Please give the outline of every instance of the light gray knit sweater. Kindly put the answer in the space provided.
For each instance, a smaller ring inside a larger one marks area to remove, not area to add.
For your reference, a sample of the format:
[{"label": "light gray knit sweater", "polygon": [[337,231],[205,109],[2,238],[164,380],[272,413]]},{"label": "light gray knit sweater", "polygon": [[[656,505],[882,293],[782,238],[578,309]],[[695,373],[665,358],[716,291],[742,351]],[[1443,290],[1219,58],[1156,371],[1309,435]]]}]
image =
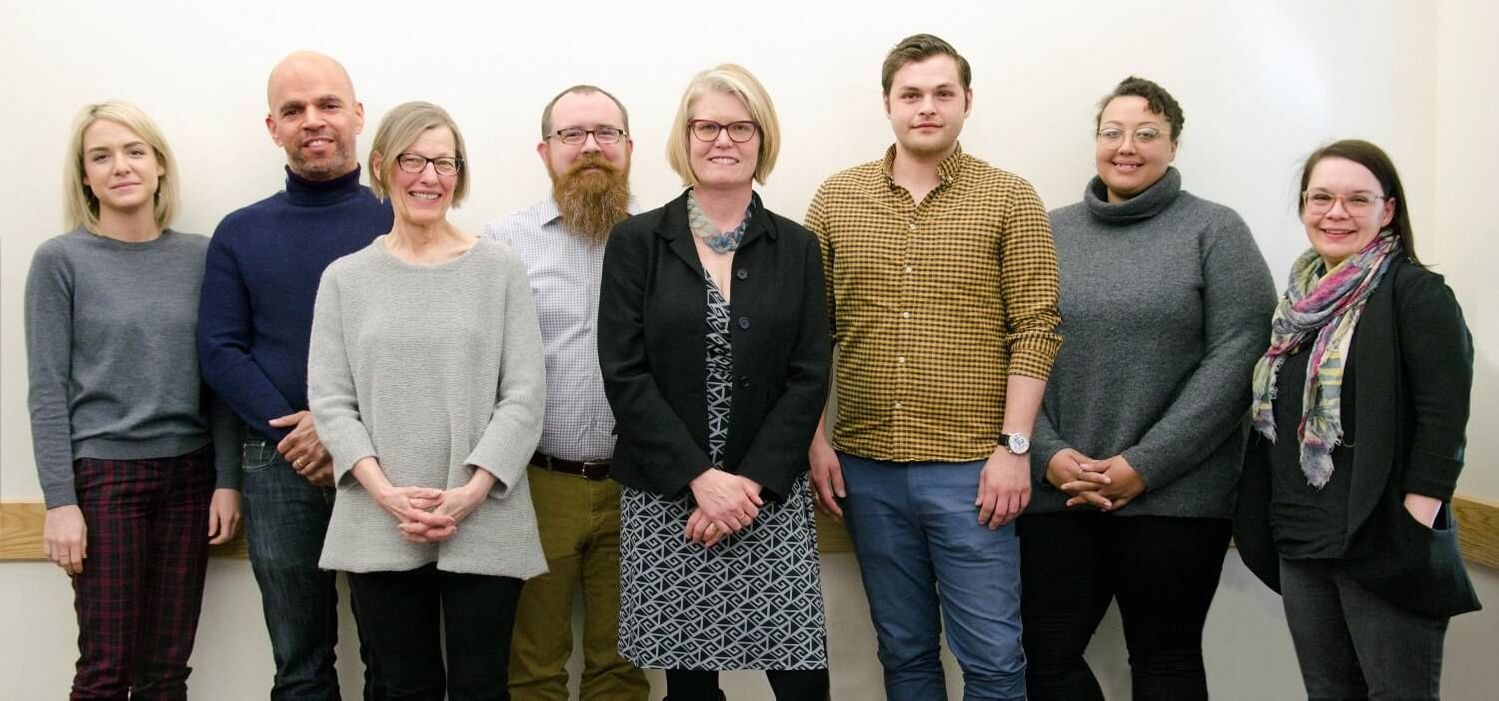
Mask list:
[{"label": "light gray knit sweater", "polygon": [[1033,443],[1032,471],[1035,482],[1029,513],[1063,511],[1066,496],[1043,479],[1046,466],[1053,454],[1068,446],[1098,460],[1122,454],[1145,481],[1148,490],[1115,514],[1230,518],[1243,451],[1252,365],[1268,345],[1269,321],[1277,298],[1272,278],[1249,229],[1234,211],[1180,190],[1180,173],[1172,167],[1153,187],[1123,203],[1107,203],[1103,182],[1093,177],[1082,202],[1050,212],[1061,277],[1061,332],[1066,339],[1053,367]]},{"label": "light gray knit sweater", "polygon": [[[508,248],[483,239],[457,259],[431,266],[406,263],[388,252],[383,236],[364,249],[333,262],[324,273],[316,301],[309,359],[309,400],[319,434],[332,456],[338,492],[320,563],[323,568],[358,572],[410,570],[434,562],[443,571],[528,578],[546,571],[524,469],[540,437],[545,400],[544,360],[541,339],[524,266]],[[498,480],[487,500],[464,520],[451,540],[436,544],[413,544],[401,539],[394,518],[379,507],[351,472],[355,461],[374,455],[392,485],[452,488],[467,484],[475,468],[489,470]]]}]

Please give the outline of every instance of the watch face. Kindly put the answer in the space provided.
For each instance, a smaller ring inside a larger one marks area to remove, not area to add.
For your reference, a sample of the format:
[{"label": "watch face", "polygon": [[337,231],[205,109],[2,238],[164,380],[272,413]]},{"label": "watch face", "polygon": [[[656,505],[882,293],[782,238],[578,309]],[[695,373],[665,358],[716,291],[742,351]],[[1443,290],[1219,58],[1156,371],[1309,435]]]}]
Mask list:
[{"label": "watch face", "polygon": [[1018,455],[1027,453],[1030,446],[1029,440],[1025,435],[1019,434],[1009,434],[1007,444],[1007,446],[1010,452]]}]

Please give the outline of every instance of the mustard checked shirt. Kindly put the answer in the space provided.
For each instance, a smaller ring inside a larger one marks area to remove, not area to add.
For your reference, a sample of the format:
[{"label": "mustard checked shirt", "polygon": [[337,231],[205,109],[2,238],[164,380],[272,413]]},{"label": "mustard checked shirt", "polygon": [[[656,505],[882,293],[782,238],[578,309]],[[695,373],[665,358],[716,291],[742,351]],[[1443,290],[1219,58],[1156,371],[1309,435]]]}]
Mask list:
[{"label": "mustard checked shirt", "polygon": [[832,438],[835,449],[875,460],[967,462],[986,459],[995,450],[1002,425],[1008,373],[1046,380],[1060,345],[1057,260],[1045,207],[1028,181],[957,150],[939,165],[941,182],[919,205],[890,177],[895,148],[891,146],[884,158],[834,174],[821,186],[808,211],[806,225],[821,241],[837,368],[838,402]]}]

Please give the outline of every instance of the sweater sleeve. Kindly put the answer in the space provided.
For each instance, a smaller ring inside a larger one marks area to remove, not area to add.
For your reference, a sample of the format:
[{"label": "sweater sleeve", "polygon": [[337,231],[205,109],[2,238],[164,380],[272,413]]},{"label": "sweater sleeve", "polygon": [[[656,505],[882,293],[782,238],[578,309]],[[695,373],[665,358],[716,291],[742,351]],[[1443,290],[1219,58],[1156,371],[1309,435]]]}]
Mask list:
[{"label": "sweater sleeve", "polygon": [[688,428],[662,394],[653,375],[655,371],[646,352],[646,282],[655,272],[646,251],[654,232],[641,227],[638,216],[618,225],[607,241],[604,258],[597,330],[598,354],[606,395],[616,420],[617,431],[645,455],[655,456],[651,471],[652,480],[665,497],[676,496],[712,464],[706,452],[694,440]]},{"label": "sweater sleeve", "polygon": [[799,475],[805,470],[807,449],[826,403],[830,366],[830,344],[826,318],[822,263],[816,239],[806,232],[802,266],[803,278],[801,285],[802,297],[798,302],[801,315],[801,323],[790,354],[783,387],[774,405],[767,414],[739,465],[738,473],[753,480],[772,494],[784,499]]},{"label": "sweater sleeve", "polygon": [[332,457],[335,485],[342,486],[352,478],[351,471],[354,464],[364,457],[378,457],[368,430],[362,422],[349,354],[359,349],[350,347],[344,332],[344,315],[350,312],[344,306],[335,263],[323,274],[316,298],[309,353],[308,380],[309,405],[312,411],[318,435]]},{"label": "sweater sleeve", "polygon": [[205,384],[201,390],[207,406],[209,427],[215,457],[214,461],[216,474],[215,488],[240,490],[242,479],[240,421],[228,404],[217,397]]},{"label": "sweater sleeve", "polygon": [[69,394],[73,329],[73,284],[72,271],[63,248],[50,240],[36,251],[26,281],[24,308],[24,320],[29,382],[29,409],[35,461],[47,509],[77,504],[74,481]]},{"label": "sweater sleeve", "polygon": [[1198,467],[1245,420],[1250,398],[1250,376],[1254,363],[1267,347],[1269,323],[1276,297],[1270,272],[1247,226],[1235,213],[1227,212],[1223,221],[1207,230],[1202,254],[1204,354],[1195,370],[1186,378],[1171,405],[1136,445],[1121,453],[1150,489],[1159,489]]},{"label": "sweater sleeve", "polygon": [[545,364],[542,339],[526,272],[520,260],[507,249],[501,274],[506,284],[504,315],[502,321],[502,363],[497,401],[489,422],[476,445],[465,459],[465,463],[488,471],[498,479],[492,494],[503,497],[518,483],[541,436],[546,401]]},{"label": "sweater sleeve", "polygon": [[1402,486],[1403,491],[1450,501],[1463,465],[1473,377],[1473,349],[1471,337],[1456,299],[1440,275],[1428,273],[1416,276],[1415,282],[1405,288],[1397,287],[1396,311],[1401,352],[1401,366],[1414,423]]},{"label": "sweater sleeve", "polygon": [[1043,401],[1042,409],[1037,413],[1032,433],[1030,457],[1033,482],[1043,488],[1053,488],[1045,476],[1050,460],[1060,451],[1070,447],[1057,431],[1048,411],[1048,405],[1054,406],[1054,402]]},{"label": "sweater sleeve", "polygon": [[276,443],[289,433],[291,429],[270,427],[269,421],[296,411],[277,389],[250,353],[254,332],[251,302],[238,262],[225,239],[233,235],[222,223],[209,243],[200,298],[198,329],[199,360],[203,376],[215,393],[260,434],[272,437]]}]

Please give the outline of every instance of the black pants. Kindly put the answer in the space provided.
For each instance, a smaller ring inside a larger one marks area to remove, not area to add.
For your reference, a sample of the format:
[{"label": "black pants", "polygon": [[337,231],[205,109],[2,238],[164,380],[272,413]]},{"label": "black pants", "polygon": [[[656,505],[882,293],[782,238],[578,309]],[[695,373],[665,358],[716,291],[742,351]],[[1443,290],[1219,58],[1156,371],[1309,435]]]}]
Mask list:
[{"label": "black pants", "polygon": [[1378,699],[1439,699],[1444,640],[1449,620],[1408,611],[1378,597],[1350,578],[1337,560],[1281,560],[1280,576],[1283,605],[1309,699],[1373,698]]},{"label": "black pants", "polygon": [[[523,582],[515,578],[443,572],[430,565],[406,572],[351,573],[347,580],[373,658],[378,661],[389,700],[432,701],[507,700],[509,652],[516,605]],[[443,659],[443,642],[447,652],[446,666]]]},{"label": "black pants", "polygon": [[1097,511],[1025,515],[1018,521],[1021,550],[1023,643],[1027,658],[1027,691],[1030,699],[1104,699],[1101,689],[1082,655],[1111,600],[1118,600],[1131,665],[1133,698],[1141,701],[1206,699],[1208,695],[1202,656],[1202,629],[1218,584],[1232,523],[1225,519],[1108,515]]},{"label": "black pants", "polygon": [[[766,670],[767,678],[777,701],[826,701],[829,697],[829,675],[826,669],[811,670]],[[666,673],[667,685],[667,701],[720,701],[724,697],[718,686],[719,673],[715,671],[668,669]]]}]

